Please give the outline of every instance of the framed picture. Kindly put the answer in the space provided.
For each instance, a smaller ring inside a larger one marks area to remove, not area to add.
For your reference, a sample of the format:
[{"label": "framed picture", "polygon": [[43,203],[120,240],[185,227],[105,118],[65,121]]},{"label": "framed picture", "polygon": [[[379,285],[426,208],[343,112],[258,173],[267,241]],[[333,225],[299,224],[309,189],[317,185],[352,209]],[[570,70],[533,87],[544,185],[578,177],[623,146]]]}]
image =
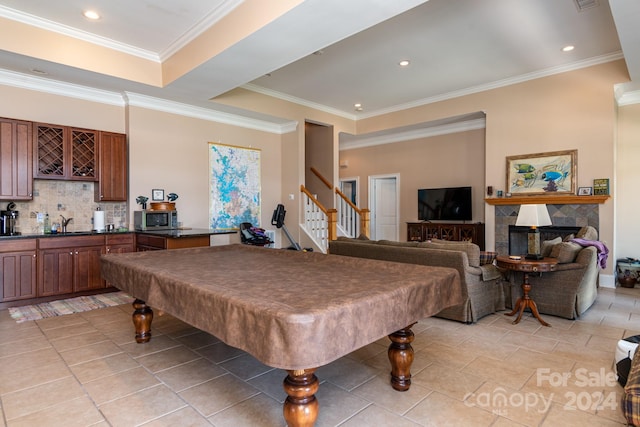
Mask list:
[{"label": "framed picture", "polygon": [[594,184],[593,186],[595,195],[609,195],[609,179],[594,179]]},{"label": "framed picture", "polygon": [[216,230],[237,230],[243,222],[248,222],[255,226],[260,227],[261,199],[261,150],[252,148],[209,142],[209,214],[210,228]]},{"label": "framed picture", "polygon": [[511,193],[515,196],[521,195],[576,194],[577,158],[577,150],[551,152],[512,156],[506,157],[506,192]]},{"label": "framed picture", "polygon": [[163,201],[164,199],[164,190],[162,189],[153,189],[152,192],[152,200],[155,201]]},{"label": "framed picture", "polygon": [[578,195],[583,196],[592,195],[592,187],[579,187],[578,190]]}]

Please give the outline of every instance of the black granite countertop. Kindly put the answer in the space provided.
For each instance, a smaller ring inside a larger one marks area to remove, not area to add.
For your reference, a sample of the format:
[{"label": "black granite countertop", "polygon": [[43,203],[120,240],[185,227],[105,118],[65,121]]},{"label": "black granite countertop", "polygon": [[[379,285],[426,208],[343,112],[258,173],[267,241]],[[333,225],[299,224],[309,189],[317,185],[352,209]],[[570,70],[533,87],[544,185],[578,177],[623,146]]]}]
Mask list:
[{"label": "black granite countertop", "polygon": [[19,239],[40,238],[51,238],[68,237],[79,236],[102,235],[114,235],[134,233],[136,231],[127,230],[123,231],[119,231],[114,231],[107,232],[87,231],[71,231],[64,233],[52,233],[48,234],[40,233],[24,233],[13,235],[0,235],[0,241],[7,240]]},{"label": "black granite countertop", "polygon": [[234,234],[238,232],[234,230],[217,230],[195,228],[191,229],[152,230],[141,231],[139,230],[111,231],[107,232],[87,231],[72,231],[65,233],[53,233],[49,234],[37,233],[28,233],[6,236],[4,235],[0,236],[0,242],[6,240],[38,238],[54,238],[79,236],[102,235],[113,235],[134,233],[159,236],[163,237],[178,238],[192,237],[208,235],[229,234]]},{"label": "black granite countertop", "polygon": [[235,230],[216,230],[208,229],[195,228],[191,229],[182,229],[160,230],[154,230],[136,231],[136,233],[148,235],[152,235],[156,236],[176,238],[193,237],[199,236],[225,234],[234,234],[238,232]]}]

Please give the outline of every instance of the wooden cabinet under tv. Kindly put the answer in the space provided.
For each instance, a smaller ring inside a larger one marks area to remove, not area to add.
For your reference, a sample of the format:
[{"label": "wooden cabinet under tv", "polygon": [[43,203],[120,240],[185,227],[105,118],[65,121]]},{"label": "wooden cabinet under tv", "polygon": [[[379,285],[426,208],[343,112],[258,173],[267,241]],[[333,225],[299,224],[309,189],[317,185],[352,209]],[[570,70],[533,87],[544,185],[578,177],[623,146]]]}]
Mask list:
[{"label": "wooden cabinet under tv", "polygon": [[455,241],[471,241],[479,246],[481,251],[485,249],[485,225],[482,223],[468,223],[470,224],[456,223],[410,222],[407,225],[407,241],[425,241],[431,239],[437,239]]}]

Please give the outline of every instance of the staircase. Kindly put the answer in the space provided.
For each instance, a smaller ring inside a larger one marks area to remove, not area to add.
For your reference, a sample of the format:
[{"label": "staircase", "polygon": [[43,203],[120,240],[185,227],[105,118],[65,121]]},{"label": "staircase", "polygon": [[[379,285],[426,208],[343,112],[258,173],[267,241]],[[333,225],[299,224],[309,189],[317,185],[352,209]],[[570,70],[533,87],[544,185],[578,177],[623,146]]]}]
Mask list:
[{"label": "staircase", "polygon": [[304,215],[303,229],[323,253],[327,252],[329,241],[334,240],[339,236],[345,236],[355,238],[362,234],[369,236],[369,209],[358,209],[337,187],[333,187],[313,166],[311,170],[329,189],[333,188],[335,195],[334,203],[337,208],[325,208],[308,189],[301,185],[302,200]]}]

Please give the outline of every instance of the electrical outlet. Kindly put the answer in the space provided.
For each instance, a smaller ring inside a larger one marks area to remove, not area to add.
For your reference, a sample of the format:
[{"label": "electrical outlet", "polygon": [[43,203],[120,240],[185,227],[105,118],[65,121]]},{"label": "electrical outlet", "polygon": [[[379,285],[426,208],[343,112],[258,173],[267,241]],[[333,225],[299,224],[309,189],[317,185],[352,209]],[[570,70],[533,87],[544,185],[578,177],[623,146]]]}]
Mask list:
[{"label": "electrical outlet", "polygon": [[289,200],[293,200],[295,199],[295,195],[293,194],[289,194]]},{"label": "electrical outlet", "polygon": [[37,222],[40,223],[44,222],[44,213],[38,212],[37,211],[36,216]]}]

